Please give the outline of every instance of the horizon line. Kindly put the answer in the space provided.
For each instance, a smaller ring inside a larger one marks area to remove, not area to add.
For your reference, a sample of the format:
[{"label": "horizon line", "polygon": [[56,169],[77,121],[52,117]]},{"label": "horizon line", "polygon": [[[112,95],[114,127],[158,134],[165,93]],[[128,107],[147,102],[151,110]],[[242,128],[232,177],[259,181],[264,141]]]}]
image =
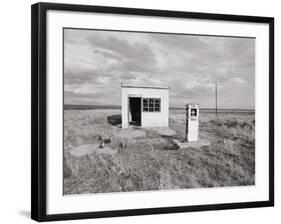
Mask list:
[{"label": "horizon line", "polygon": [[[121,105],[110,105],[106,104],[108,105],[91,104],[66,104],[62,105],[65,107],[66,106],[73,106],[90,107],[117,107],[121,109]],[[218,110],[250,110],[252,111],[256,109],[254,108],[218,108]],[[173,107],[169,107],[169,109],[185,109],[185,106],[182,107],[172,106]],[[217,108],[210,108],[204,107],[206,108],[202,107],[202,108],[199,107],[200,110],[214,110]]]}]

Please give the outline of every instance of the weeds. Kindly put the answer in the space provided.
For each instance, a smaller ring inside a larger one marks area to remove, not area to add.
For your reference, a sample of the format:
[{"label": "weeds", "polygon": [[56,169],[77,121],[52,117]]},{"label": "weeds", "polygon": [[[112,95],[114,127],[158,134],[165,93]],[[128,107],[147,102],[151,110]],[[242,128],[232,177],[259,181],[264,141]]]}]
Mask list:
[{"label": "weeds", "polygon": [[[220,115],[219,119],[215,118],[213,114],[201,113],[199,126],[200,132],[199,137],[208,139],[212,142],[211,146],[205,146],[200,149],[175,150],[169,138],[158,136],[154,133],[147,132],[147,137],[132,139],[120,138],[116,134],[120,129],[115,125],[120,123],[118,114],[120,110],[67,110],[65,114],[64,149],[64,193],[69,194],[138,191],[208,187],[251,185],[255,184],[255,123],[254,114],[234,114]],[[118,151],[115,155],[93,153],[82,157],[74,157],[68,152],[72,147],[97,141],[99,136],[110,139],[110,146]],[[183,138],[185,134],[185,113],[172,113],[170,118],[170,127],[176,131],[176,138]]]}]

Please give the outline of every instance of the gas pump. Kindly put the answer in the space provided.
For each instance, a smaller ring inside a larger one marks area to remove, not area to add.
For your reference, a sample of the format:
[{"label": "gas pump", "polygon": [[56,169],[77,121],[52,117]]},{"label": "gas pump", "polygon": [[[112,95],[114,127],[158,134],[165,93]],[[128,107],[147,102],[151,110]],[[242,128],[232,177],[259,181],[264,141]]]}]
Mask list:
[{"label": "gas pump", "polygon": [[198,137],[199,119],[199,106],[196,104],[187,104],[186,107],[186,141],[189,142],[194,141],[198,141]]}]

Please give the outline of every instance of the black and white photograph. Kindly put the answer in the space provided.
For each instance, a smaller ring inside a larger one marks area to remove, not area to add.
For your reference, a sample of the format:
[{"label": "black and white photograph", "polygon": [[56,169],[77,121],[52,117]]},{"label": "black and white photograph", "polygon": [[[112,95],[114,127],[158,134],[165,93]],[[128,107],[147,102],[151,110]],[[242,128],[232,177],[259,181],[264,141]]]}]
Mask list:
[{"label": "black and white photograph", "polygon": [[171,190],[247,186],[255,186],[255,38],[251,37],[203,35],[191,33],[157,33],[140,31],[83,29],[65,27],[63,31],[63,149],[63,195]]},{"label": "black and white photograph", "polygon": [[264,17],[262,12],[254,14],[209,12],[176,9],[139,8],[76,4],[36,3],[31,6],[31,206],[31,219],[38,221],[49,221],[148,215],[163,214],[236,209],[240,217],[242,208],[274,207],[274,17]]}]

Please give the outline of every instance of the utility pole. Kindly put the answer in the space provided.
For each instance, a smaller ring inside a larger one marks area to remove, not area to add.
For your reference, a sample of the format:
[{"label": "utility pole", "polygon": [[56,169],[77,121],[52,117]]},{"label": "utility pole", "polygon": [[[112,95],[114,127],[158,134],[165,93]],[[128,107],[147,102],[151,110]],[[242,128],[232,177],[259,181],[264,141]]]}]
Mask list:
[{"label": "utility pole", "polygon": [[215,99],[216,113],[216,118],[217,116],[217,81],[215,84]]}]

